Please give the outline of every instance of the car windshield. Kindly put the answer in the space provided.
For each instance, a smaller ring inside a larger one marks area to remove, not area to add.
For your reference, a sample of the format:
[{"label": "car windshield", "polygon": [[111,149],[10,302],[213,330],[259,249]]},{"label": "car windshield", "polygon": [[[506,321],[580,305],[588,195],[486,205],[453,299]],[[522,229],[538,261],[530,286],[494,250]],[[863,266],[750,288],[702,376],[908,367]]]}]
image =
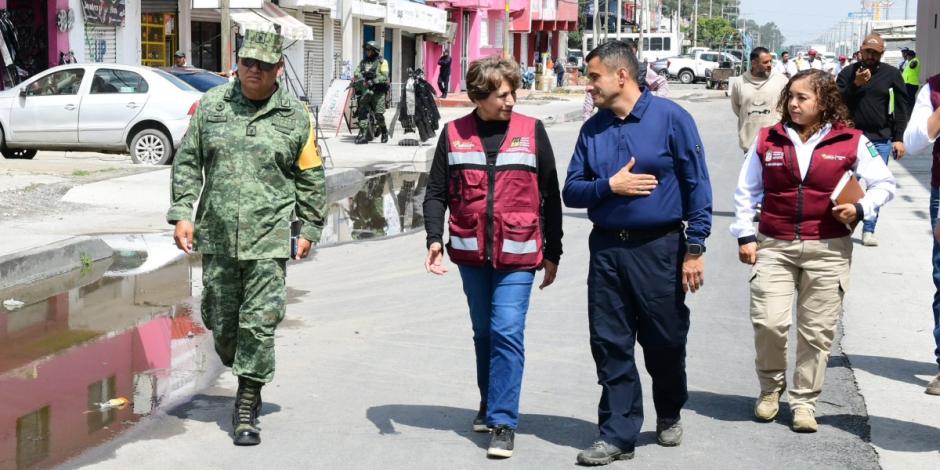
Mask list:
[{"label": "car windshield", "polygon": [[208,72],[203,72],[182,73],[174,76],[185,82],[202,92],[204,92],[216,86],[227,83],[227,79],[218,75]]},{"label": "car windshield", "polygon": [[160,76],[164,78],[175,86],[181,90],[186,91],[198,91],[194,87],[190,85],[171,74],[159,69],[151,68],[150,70]]}]

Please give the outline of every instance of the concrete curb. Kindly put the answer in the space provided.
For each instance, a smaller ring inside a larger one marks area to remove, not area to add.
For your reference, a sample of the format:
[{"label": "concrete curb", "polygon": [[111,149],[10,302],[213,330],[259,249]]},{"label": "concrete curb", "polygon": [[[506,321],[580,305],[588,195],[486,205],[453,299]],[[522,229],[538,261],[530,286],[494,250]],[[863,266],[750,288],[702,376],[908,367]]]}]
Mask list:
[{"label": "concrete curb", "polygon": [[50,277],[86,267],[90,269],[94,262],[110,258],[114,251],[101,239],[94,237],[80,236],[47,245],[0,257],[0,289]]}]

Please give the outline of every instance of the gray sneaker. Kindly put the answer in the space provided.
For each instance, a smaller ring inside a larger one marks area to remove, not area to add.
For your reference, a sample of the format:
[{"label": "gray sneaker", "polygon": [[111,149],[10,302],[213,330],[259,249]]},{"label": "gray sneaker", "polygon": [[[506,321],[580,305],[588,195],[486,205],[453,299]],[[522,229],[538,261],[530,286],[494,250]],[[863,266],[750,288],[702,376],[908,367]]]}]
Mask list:
[{"label": "gray sneaker", "polygon": [[678,419],[659,418],[657,421],[656,431],[657,435],[657,441],[661,446],[672,447],[680,445],[681,443],[683,432],[680,420]]},{"label": "gray sneaker", "polygon": [[628,460],[634,457],[634,451],[625,452],[613,445],[603,441],[596,441],[588,448],[580,452],[577,457],[577,464],[587,466],[595,466],[606,465],[618,460]]},{"label": "gray sneaker", "polygon": [[940,395],[940,372],[934,378],[927,386],[925,390],[927,394],[936,395]]}]

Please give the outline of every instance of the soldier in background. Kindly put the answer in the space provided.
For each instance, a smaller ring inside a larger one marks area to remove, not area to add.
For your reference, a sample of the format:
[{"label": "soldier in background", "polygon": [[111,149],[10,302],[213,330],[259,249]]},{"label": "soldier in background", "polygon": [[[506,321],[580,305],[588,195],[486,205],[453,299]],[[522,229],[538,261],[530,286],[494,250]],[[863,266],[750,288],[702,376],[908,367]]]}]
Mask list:
[{"label": "soldier in background", "polygon": [[[283,38],[277,34],[247,30],[239,54],[238,76],[233,82],[213,88],[203,96],[173,163],[171,205],[167,215],[168,222],[176,226],[174,238],[177,246],[187,254],[194,250],[201,252],[203,270],[202,319],[213,335],[219,359],[239,378],[233,418],[233,441],[235,445],[256,445],[261,442],[257,419],[261,406],[260,388],[272,380],[275,371],[274,330],[284,316],[286,302],[285,265],[293,250],[295,259],[304,259],[320,237],[326,206],[325,178],[309,117],[302,103],[277,84],[276,76],[283,65],[282,52]],[[291,220],[296,216],[303,224],[295,248],[291,246]],[[193,226],[193,204],[199,199],[199,205]]]},{"label": "soldier in background", "polygon": [[371,109],[376,121],[377,130],[381,135],[382,144],[388,142],[388,133],[384,119],[385,101],[389,86],[389,67],[384,58],[380,56],[378,47],[374,41],[368,41],[364,47],[366,55],[354,72],[354,85],[358,98],[359,133],[355,141],[356,144],[364,144],[369,142],[373,136],[368,134],[368,114]]}]

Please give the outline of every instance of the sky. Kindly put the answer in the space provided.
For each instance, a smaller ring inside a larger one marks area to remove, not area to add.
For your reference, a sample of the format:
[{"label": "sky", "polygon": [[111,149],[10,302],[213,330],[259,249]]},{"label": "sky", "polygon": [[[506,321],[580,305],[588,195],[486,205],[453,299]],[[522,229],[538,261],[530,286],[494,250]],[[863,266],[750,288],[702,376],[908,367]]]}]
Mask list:
[{"label": "sky", "polygon": [[[770,0],[741,0],[741,15],[760,24],[773,21],[778,25],[788,44],[807,44],[840,21],[847,18],[847,12],[859,10],[861,2],[857,0],[788,0],[781,2]],[[917,0],[893,0],[893,6],[889,7],[888,19],[903,19],[907,2],[908,18],[916,18]],[[704,0],[700,0],[699,10]]]}]

